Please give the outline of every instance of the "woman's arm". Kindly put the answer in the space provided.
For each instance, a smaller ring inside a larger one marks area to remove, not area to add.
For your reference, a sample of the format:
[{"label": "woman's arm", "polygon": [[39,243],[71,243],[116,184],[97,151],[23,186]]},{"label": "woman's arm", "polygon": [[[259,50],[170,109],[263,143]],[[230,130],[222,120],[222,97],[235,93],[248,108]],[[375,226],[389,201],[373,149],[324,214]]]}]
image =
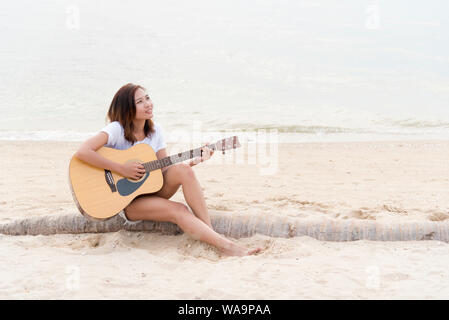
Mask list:
[{"label": "woman's arm", "polygon": [[108,139],[108,134],[102,131],[87,140],[80,146],[78,150],[74,155],[76,157],[81,160],[94,166],[116,172],[122,175],[123,169],[122,164],[115,162],[104,157],[98,153],[96,151],[107,143]]}]

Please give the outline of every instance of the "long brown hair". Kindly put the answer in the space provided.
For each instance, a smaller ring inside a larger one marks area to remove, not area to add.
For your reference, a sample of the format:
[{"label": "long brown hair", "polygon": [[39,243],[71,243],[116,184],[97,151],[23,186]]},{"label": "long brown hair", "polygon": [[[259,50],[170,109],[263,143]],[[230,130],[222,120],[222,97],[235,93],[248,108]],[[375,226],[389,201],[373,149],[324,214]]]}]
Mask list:
[{"label": "long brown hair", "polygon": [[[110,122],[117,121],[121,124],[124,129],[124,133],[125,139],[132,143],[136,142],[137,140],[133,133],[134,127],[133,121],[136,115],[136,107],[134,99],[135,92],[140,88],[145,91],[147,90],[143,87],[132,83],[128,83],[120,88],[114,96],[110,105],[107,115],[110,121]],[[154,132],[154,122],[150,119],[146,119],[144,127],[144,133],[147,137],[149,134]]]}]

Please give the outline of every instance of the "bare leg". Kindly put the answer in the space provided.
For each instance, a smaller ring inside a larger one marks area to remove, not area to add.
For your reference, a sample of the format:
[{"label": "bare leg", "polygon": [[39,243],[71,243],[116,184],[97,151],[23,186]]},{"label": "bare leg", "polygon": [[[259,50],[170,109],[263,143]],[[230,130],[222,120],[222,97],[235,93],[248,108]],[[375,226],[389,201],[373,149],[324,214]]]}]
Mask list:
[{"label": "bare leg", "polygon": [[131,220],[139,220],[168,221],[177,224],[182,230],[193,238],[207,243],[216,247],[228,255],[241,256],[253,254],[261,251],[261,248],[258,248],[250,250],[231,241],[213,230],[205,223],[191,213],[187,206],[181,203],[172,201],[156,196],[146,196],[135,199],[125,210],[126,216]]},{"label": "bare leg", "polygon": [[180,228],[195,239],[205,242],[218,248],[228,255],[237,256],[241,256],[250,255],[258,252],[262,249],[259,248],[250,250],[235,243],[224,237],[216,232],[202,221],[190,213],[181,213],[177,218],[177,223]]},{"label": "bare leg", "polygon": [[190,179],[185,179],[182,184],[182,188],[185,199],[187,203],[194,212],[196,216],[209,226],[211,229],[212,227],[210,218],[202,189],[195,175]]},{"label": "bare leg", "polygon": [[210,218],[202,189],[194,172],[190,166],[186,164],[180,164],[169,167],[164,173],[164,184],[162,189],[155,194],[155,195],[168,199],[177,191],[181,184],[185,200],[196,216],[212,229],[212,226]]}]

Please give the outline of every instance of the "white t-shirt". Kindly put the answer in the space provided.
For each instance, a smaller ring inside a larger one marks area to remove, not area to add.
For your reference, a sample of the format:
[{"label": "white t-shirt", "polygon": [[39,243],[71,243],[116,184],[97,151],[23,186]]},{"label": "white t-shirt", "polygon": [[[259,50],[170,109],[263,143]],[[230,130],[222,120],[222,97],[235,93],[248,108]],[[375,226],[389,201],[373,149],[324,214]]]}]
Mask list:
[{"label": "white t-shirt", "polygon": [[150,134],[142,140],[132,143],[126,140],[124,136],[124,129],[118,121],[115,121],[110,123],[105,127],[101,131],[108,133],[108,141],[105,147],[108,147],[121,150],[124,150],[141,143],[145,143],[151,146],[155,153],[167,146],[163,135],[163,131],[161,127],[158,123],[154,122],[154,132]]}]

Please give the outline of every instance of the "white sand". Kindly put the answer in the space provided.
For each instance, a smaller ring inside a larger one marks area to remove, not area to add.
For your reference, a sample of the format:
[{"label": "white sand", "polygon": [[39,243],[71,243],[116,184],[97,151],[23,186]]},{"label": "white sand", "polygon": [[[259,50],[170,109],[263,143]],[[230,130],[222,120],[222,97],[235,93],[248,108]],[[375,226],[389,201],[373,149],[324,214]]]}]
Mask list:
[{"label": "white sand", "polygon": [[[110,298],[127,299],[363,299],[449,299],[449,293],[449,245],[438,241],[402,242],[323,242],[307,237],[290,239],[272,238],[260,235],[236,241],[247,246],[261,245],[266,248],[261,255],[240,258],[222,256],[214,248],[183,235],[170,236],[154,233],[121,231],[116,233],[98,234],[36,236],[0,236],[0,299],[106,299]],[[449,141],[422,142],[324,143],[289,144],[279,145],[278,169],[275,175],[260,175],[263,165],[247,163],[221,163],[233,155],[217,154],[209,161],[194,168],[203,188],[209,208],[233,212],[288,216],[300,218],[324,216],[339,219],[375,219],[385,221],[441,221],[449,218]],[[0,190],[0,223],[18,217],[77,212],[69,191],[67,176],[68,161],[80,143],[46,142],[12,142],[2,141],[2,150]],[[184,202],[181,188],[171,200]],[[178,146],[169,146],[169,153],[187,150]]]}]

